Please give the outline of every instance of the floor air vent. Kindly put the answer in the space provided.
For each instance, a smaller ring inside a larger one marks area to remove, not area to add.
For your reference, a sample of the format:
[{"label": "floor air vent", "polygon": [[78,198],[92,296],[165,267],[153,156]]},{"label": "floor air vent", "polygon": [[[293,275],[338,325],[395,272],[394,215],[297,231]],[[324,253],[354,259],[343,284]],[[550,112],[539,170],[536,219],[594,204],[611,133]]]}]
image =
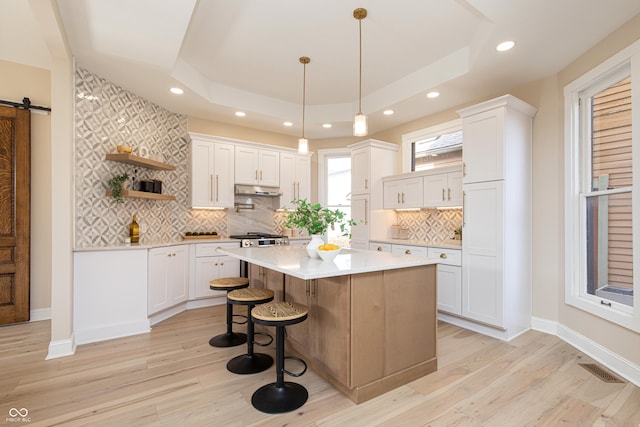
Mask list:
[{"label": "floor air vent", "polygon": [[608,371],[599,366],[595,364],[585,363],[580,363],[578,364],[584,368],[604,382],[611,383],[625,383],[623,381]]}]

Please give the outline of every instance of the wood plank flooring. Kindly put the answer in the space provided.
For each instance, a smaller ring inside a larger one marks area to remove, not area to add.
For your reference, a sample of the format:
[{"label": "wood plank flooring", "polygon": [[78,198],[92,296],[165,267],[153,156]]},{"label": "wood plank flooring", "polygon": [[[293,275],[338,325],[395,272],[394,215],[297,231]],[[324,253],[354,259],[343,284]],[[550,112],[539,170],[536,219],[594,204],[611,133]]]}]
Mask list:
[{"label": "wood plank flooring", "polygon": [[[260,386],[275,380],[274,368],[256,375],[235,375],[226,371],[227,360],[246,351],[246,346],[224,349],[209,347],[208,340],[225,329],[224,305],[187,311],[154,326],[151,333],[81,346],[73,356],[46,361],[51,323],[45,321],[0,327],[0,425],[61,426],[423,426],[640,426],[640,389],[629,383],[605,383],[577,364],[592,360],[556,337],[532,331],[506,343],[441,322],[438,329],[439,371],[357,406],[310,370],[297,380],[309,390],[310,398],[301,409],[287,414],[270,415],[254,410],[250,403],[251,394]],[[12,420],[9,413],[12,408],[28,410],[29,422]],[[256,349],[274,355],[274,345]]]}]

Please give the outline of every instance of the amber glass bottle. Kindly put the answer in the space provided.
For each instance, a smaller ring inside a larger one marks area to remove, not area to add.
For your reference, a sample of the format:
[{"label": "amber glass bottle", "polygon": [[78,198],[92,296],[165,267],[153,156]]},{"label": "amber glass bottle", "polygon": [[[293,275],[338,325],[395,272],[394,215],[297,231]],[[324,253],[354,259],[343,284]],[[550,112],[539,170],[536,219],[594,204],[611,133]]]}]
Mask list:
[{"label": "amber glass bottle", "polygon": [[140,232],[138,223],[137,222],[137,216],[133,214],[133,220],[132,222],[129,226],[129,234],[131,243],[138,243],[139,241],[139,236]]}]

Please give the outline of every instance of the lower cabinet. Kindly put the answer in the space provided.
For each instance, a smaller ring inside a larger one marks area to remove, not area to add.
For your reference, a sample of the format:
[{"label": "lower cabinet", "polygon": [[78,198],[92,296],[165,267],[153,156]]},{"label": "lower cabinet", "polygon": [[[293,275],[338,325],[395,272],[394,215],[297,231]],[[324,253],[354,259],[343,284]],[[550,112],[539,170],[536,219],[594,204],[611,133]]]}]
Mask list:
[{"label": "lower cabinet", "polygon": [[149,250],[148,269],[148,314],[153,314],[187,300],[188,296],[188,254],[186,245],[178,245],[151,249]]},{"label": "lower cabinet", "polygon": [[462,293],[461,250],[434,248],[429,248],[428,253],[428,257],[440,258],[441,262],[438,266],[438,302],[437,306],[439,311],[447,312],[453,314],[462,315]]},{"label": "lower cabinet", "polygon": [[286,275],[285,284],[285,300],[303,304],[309,307],[308,317],[304,322],[287,327],[288,339],[295,349],[307,357],[312,364],[319,367],[341,383],[346,385],[350,383],[350,370],[348,349],[350,345],[350,276],[345,276],[308,280],[307,281]]},{"label": "lower cabinet", "polygon": [[254,288],[259,288],[270,289],[274,291],[274,301],[283,301],[284,297],[284,274],[276,271],[253,264],[249,264],[249,272],[250,286]]},{"label": "lower cabinet", "polygon": [[421,256],[428,256],[428,247],[419,246],[405,245],[391,244],[391,253],[401,254]]},{"label": "lower cabinet", "polygon": [[240,275],[240,260],[221,254],[216,250],[221,247],[234,248],[239,247],[238,243],[204,243],[195,245],[195,270],[194,285],[191,290],[190,298],[203,298],[223,296],[227,293],[224,291],[214,291],[210,289],[209,282],[214,279],[225,277],[236,277]]},{"label": "lower cabinet", "polygon": [[374,251],[391,253],[392,251],[392,245],[387,243],[382,243],[370,242],[369,245],[369,250]]}]

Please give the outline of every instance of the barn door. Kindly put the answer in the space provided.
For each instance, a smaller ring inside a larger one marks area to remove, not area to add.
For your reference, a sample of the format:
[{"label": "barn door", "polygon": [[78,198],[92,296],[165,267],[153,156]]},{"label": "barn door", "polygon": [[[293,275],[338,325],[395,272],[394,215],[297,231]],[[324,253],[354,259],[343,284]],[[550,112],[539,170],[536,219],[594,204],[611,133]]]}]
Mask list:
[{"label": "barn door", "polygon": [[29,320],[30,258],[30,117],[29,110],[0,106],[0,324],[21,322]]}]

